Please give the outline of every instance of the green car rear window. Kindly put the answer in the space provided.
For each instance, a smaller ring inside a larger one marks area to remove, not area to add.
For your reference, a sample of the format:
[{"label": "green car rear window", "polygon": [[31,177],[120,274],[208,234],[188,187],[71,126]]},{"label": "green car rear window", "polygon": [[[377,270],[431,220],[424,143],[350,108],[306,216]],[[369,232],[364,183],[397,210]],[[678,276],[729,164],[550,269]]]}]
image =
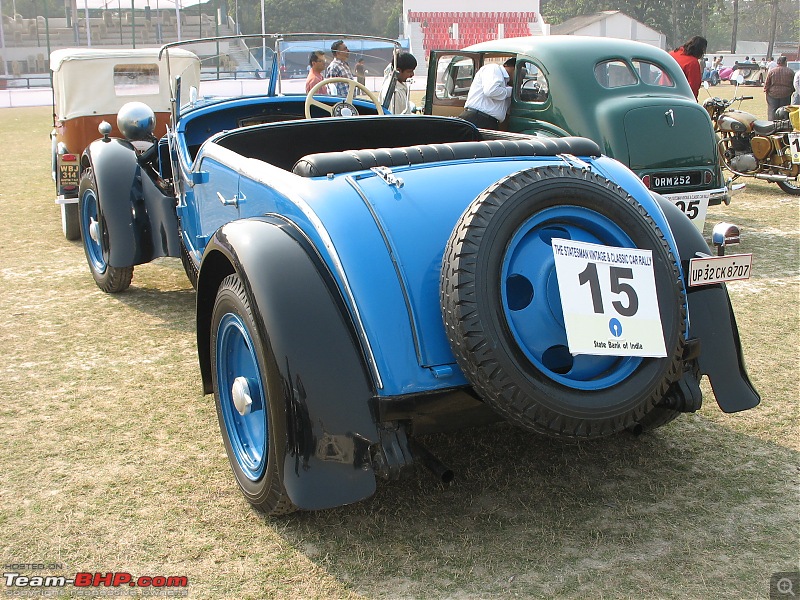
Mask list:
[{"label": "green car rear window", "polygon": [[610,60],[598,63],[595,67],[594,72],[596,80],[604,87],[609,88],[613,88],[634,85],[639,82],[634,72],[628,64],[621,60]]},{"label": "green car rear window", "polygon": [[675,84],[672,79],[662,66],[652,62],[640,60],[633,60],[632,62],[635,70],[637,71],[641,80],[646,84],[667,87],[671,87]]},{"label": "green car rear window", "polygon": [[671,88],[674,84],[672,79],[662,66],[652,62],[636,59],[631,60],[633,67],[621,59],[602,61],[596,65],[594,71],[595,77],[599,84],[607,88],[613,88],[636,85],[640,81],[645,84]]}]

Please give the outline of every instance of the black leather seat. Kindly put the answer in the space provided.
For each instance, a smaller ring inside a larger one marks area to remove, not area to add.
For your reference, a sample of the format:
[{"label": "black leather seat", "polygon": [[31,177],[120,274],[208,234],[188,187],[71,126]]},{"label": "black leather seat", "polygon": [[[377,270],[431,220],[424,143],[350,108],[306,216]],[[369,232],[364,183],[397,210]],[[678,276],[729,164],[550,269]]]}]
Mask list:
[{"label": "black leather seat", "polygon": [[289,171],[300,158],[313,152],[323,153],[344,151],[361,148],[377,148],[383,145],[395,147],[401,147],[413,145],[472,141],[481,139],[479,130],[469,122],[448,117],[405,115],[371,116],[325,118],[283,122],[237,129],[219,134],[212,141],[245,157],[258,159]]},{"label": "black leather seat", "polygon": [[753,131],[761,135],[770,135],[777,132],[788,132],[792,131],[792,127],[791,122],[788,120],[777,120],[773,121],[757,120],[753,122]]},{"label": "black leather seat", "polygon": [[597,156],[601,153],[598,145],[593,140],[575,137],[521,140],[496,140],[457,142],[441,144],[430,144],[393,148],[386,148],[317,153],[305,156],[295,163],[292,172],[303,177],[323,176],[369,169],[373,167],[392,167],[452,160],[518,156],[554,156],[558,154],[570,154],[578,156]]}]

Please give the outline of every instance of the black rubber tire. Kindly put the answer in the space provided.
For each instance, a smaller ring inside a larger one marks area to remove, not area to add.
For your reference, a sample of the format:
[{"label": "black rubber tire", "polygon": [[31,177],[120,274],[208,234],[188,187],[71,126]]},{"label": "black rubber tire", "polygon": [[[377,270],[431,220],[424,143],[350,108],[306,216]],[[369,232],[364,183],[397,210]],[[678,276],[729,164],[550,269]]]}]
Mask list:
[{"label": "black rubber tire", "polygon": [[[77,202],[69,204],[60,204],[60,211],[62,226],[62,231],[66,239],[70,241],[75,241],[80,239],[80,216]],[[56,138],[51,135],[51,167],[52,177],[55,183],[55,192],[57,196],[59,195],[58,166],[57,157],[58,155]]]},{"label": "black rubber tire", "polygon": [[290,500],[278,473],[274,437],[271,419],[267,419],[268,442],[267,447],[267,462],[262,476],[256,482],[246,476],[237,459],[231,442],[223,413],[222,400],[218,382],[217,340],[221,321],[228,314],[236,315],[242,322],[253,343],[253,349],[257,358],[259,375],[266,398],[267,407],[264,413],[275,414],[275,408],[285,418],[282,391],[282,380],[274,356],[265,351],[268,347],[255,322],[249,298],[238,274],[231,274],[222,281],[218,290],[212,314],[210,337],[211,369],[217,415],[224,444],[234,476],[245,497],[254,508],[269,515],[282,515],[296,511],[297,507]]},{"label": "black rubber tire", "polygon": [[678,418],[682,413],[675,410],[658,406],[654,408],[639,421],[634,428],[637,434],[648,432],[666,425]]},{"label": "black rubber tire", "polygon": [[81,240],[79,207],[77,203],[71,203],[69,204],[61,204],[60,208],[62,224],[62,231],[66,239],[70,241]]},{"label": "black rubber tire", "polygon": [[785,182],[780,181],[776,183],[783,191],[791,195],[800,196],[800,183],[796,180],[792,182]]},{"label": "black rubber tire", "polygon": [[[101,290],[107,293],[118,293],[126,290],[131,285],[134,270],[134,266],[122,267],[113,267],[107,264],[109,243],[103,217],[100,200],[93,174],[93,168],[85,169],[81,178],[79,206],[79,220],[81,237],[89,268],[96,283]],[[85,211],[85,205],[88,199],[88,194],[92,194],[96,206],[100,233],[100,239],[97,244],[101,252],[103,265],[99,266],[92,256],[90,248],[91,240],[90,233],[86,229],[83,216]]]},{"label": "black rubber tire", "polygon": [[[648,413],[634,426],[633,431],[637,434],[648,432],[668,424],[686,412],[683,412],[661,406],[656,406],[653,410]],[[698,363],[694,360],[689,368],[691,373],[698,385],[702,376],[699,370]],[[673,384],[675,388],[674,393],[679,394],[678,384]],[[668,390],[667,397],[673,392],[673,390]]]},{"label": "black rubber tire", "polygon": [[189,281],[194,289],[197,289],[199,275],[199,271],[190,257],[185,245],[181,239],[181,251],[180,256],[183,267]]},{"label": "black rubber tire", "polygon": [[[683,372],[682,358],[686,323],[685,295],[675,260],[662,233],[639,203],[615,184],[589,171],[562,166],[551,166],[518,172],[498,182],[483,192],[462,215],[445,249],[441,278],[440,299],[447,336],[460,368],[482,398],[508,420],[529,430],[561,437],[595,438],[620,432],[640,421],[659,403],[671,385]],[[605,389],[582,390],[559,383],[530,361],[518,346],[507,322],[502,304],[500,274],[506,247],[519,227],[544,208],[570,206],[592,210],[619,225],[638,247],[652,251],[657,293],[667,353],[667,358],[646,358],[623,380]]]}]

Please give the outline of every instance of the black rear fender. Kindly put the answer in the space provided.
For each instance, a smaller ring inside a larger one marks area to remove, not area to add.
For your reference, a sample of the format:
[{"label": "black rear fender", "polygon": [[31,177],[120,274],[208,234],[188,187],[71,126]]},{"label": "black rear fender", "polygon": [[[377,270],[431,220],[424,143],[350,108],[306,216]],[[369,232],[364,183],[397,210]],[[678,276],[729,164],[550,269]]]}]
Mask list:
[{"label": "black rear fender", "polygon": [[126,267],[149,262],[158,257],[167,256],[180,256],[180,237],[175,207],[175,197],[164,195],[154,182],[148,169],[143,169],[137,160],[136,152],[128,141],[113,139],[94,141],[86,150],[82,163],[92,168],[97,189],[99,207],[108,235],[108,264],[113,267]]},{"label": "black rear fender", "polygon": [[266,346],[265,356],[274,357],[282,382],[283,406],[270,406],[279,473],[292,503],[303,509],[321,509],[350,503],[370,496],[375,490],[375,479],[370,458],[370,446],[380,441],[369,401],[375,394],[356,333],[334,279],[309,241],[290,224],[276,218],[264,217],[231,222],[221,228],[208,243],[200,269],[197,291],[197,332],[199,357],[205,393],[213,393],[211,376],[210,327],[218,286],[227,275],[236,272],[241,279],[248,295],[260,336]]},{"label": "black rear fender", "polygon": [[[700,340],[700,351],[698,362],[699,371],[708,377],[718,404],[724,412],[735,412],[750,409],[759,404],[760,396],[749,379],[745,364],[737,325],[726,286],[722,283],[708,286],[687,287],[690,337]],[[667,219],[677,244],[685,281],[688,281],[688,261],[699,253],[710,254],[710,250],[702,235],[687,217],[674,205],[666,199],[656,194],[657,199]]]}]

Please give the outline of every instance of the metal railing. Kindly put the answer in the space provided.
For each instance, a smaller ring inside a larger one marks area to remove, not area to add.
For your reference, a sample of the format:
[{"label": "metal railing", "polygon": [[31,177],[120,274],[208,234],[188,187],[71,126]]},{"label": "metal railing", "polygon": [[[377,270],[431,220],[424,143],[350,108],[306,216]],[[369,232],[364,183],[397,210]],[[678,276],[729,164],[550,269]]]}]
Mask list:
[{"label": "metal railing", "polygon": [[0,89],[30,89],[51,88],[51,79],[49,75],[28,75],[12,76],[0,76]]},{"label": "metal railing", "polygon": [[[0,76],[0,89],[40,89],[52,87],[50,75],[37,75],[27,74],[29,75],[12,76],[14,75]],[[201,79],[205,81],[210,80],[264,79],[268,78],[269,74],[260,69],[240,69],[236,70],[204,70],[201,74]]]}]

